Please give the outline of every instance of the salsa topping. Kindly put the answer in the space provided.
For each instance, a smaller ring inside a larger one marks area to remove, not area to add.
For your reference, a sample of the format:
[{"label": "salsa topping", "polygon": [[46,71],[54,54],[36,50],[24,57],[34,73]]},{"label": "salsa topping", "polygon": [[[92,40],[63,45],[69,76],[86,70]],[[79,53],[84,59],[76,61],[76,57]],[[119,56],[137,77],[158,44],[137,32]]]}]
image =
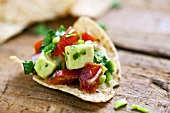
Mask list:
[{"label": "salsa topping", "polygon": [[97,64],[95,64],[87,63],[83,69],[79,79],[80,83],[80,89],[86,91],[90,93],[94,93],[98,86],[99,82],[99,76],[103,75],[102,74],[101,70],[102,66]]},{"label": "salsa topping", "polygon": [[25,75],[30,74],[35,72],[34,65],[32,61],[24,61],[23,63],[24,71]]},{"label": "salsa topping", "polygon": [[[63,57],[65,56],[62,54],[65,50],[65,47],[71,45],[76,44],[78,40],[78,36],[76,31],[73,31],[73,28],[71,27],[69,27],[66,32],[61,38],[57,44],[56,43],[56,48],[52,54],[53,55],[55,56],[60,55]],[[75,34],[75,35],[68,34],[70,33],[68,32],[72,30],[73,32],[71,32]],[[69,37],[67,36],[69,35]]]},{"label": "salsa topping", "polygon": [[48,83],[51,84],[70,84],[75,80],[79,78],[81,71],[81,69],[74,70],[62,69],[64,70],[59,70],[54,73],[48,80]]},{"label": "salsa topping", "polygon": [[110,87],[112,86],[113,82],[114,62],[112,61],[108,58],[104,48],[99,44],[97,39],[87,32],[81,33],[83,34],[78,34],[76,30],[74,28],[70,27],[66,30],[64,26],[60,26],[60,28],[56,30],[56,32],[52,30],[49,30],[44,39],[38,41],[34,43],[34,47],[35,53],[32,57],[32,61],[24,61],[23,64],[25,74],[36,74],[49,83],[47,84],[65,84],[69,85],[73,83],[74,82],[79,83],[80,88],[79,89],[86,92],[90,93],[94,93],[98,87],[98,85],[101,85],[105,83]]}]

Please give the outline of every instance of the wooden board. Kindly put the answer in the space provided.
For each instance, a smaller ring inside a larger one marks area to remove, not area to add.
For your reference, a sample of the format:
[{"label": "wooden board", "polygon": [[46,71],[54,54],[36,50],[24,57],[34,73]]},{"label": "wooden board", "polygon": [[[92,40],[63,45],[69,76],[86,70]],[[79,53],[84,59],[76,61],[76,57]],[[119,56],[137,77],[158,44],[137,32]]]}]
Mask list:
[{"label": "wooden board", "polygon": [[[127,6],[123,4],[122,8],[108,12],[105,16],[97,20],[106,24],[108,33],[119,48],[119,53],[122,70],[122,74],[121,85],[115,89],[117,95],[112,99],[105,103],[100,103],[96,104],[83,101],[69,94],[57,90],[53,90],[40,85],[34,81],[30,76],[25,76],[22,71],[19,65],[9,60],[9,55],[15,55],[24,60],[25,59],[30,60],[31,56],[33,52],[32,48],[32,44],[43,37],[36,35],[32,30],[32,26],[19,35],[10,40],[6,43],[0,46],[0,112],[9,113],[17,112],[24,113],[32,112],[57,113],[85,113],[89,112],[100,113],[106,112],[107,113],[115,112],[122,113],[132,112],[136,113],[138,111],[131,110],[131,104],[137,104],[149,109],[150,113],[161,112],[166,113],[170,112],[170,60],[167,58],[155,57],[155,55],[164,56],[169,56],[169,29],[159,31],[157,24],[155,17],[157,17],[164,20],[169,19],[169,15],[168,8],[164,2],[159,2],[162,0],[151,0],[147,5],[145,0],[139,0],[139,3],[134,0],[122,2],[127,4]],[[72,24],[76,19],[68,17],[63,19],[46,23],[47,27],[55,28],[62,24],[66,26],[72,25]],[[127,98],[128,101],[128,105],[118,110],[114,110],[114,103],[117,99]],[[162,8],[162,5],[156,6],[156,2],[164,4]],[[165,52],[158,52],[155,54],[154,48],[157,51],[167,51]],[[168,23],[170,21],[166,21],[168,29],[170,26]],[[144,7],[150,7],[148,8],[142,8]],[[148,26],[144,25],[147,23]]]},{"label": "wooden board", "polygon": [[137,0],[139,1],[133,0],[123,0],[122,3],[122,8],[119,10],[113,10],[109,12],[109,13],[98,20],[99,21],[104,23],[108,27],[108,31],[107,29],[109,35],[117,46],[118,47],[122,49],[137,51],[158,56],[170,58],[170,27],[170,10],[169,3],[170,5],[170,0]]}]

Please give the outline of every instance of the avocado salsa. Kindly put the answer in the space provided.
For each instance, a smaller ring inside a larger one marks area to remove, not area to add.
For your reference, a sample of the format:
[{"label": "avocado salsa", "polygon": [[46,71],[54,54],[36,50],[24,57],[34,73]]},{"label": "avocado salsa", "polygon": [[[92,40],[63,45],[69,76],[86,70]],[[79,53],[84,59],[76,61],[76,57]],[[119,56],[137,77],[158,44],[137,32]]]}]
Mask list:
[{"label": "avocado salsa", "polygon": [[106,52],[105,48],[101,46],[98,40],[89,33],[87,32],[81,33],[83,34],[78,34],[74,28],[70,27],[66,30],[66,28],[65,27],[61,25],[60,28],[55,31],[51,30],[46,34],[45,38],[34,43],[34,49],[35,53],[32,57],[32,61],[24,61],[23,63],[24,71],[25,75],[30,74],[36,74],[43,79],[49,84],[64,84],[68,85],[74,83],[79,84],[79,89],[86,92],[90,93],[94,93],[99,85],[101,85],[105,83],[110,87],[112,86],[113,82],[113,77],[112,75],[114,71],[114,62],[110,60],[106,53]]}]

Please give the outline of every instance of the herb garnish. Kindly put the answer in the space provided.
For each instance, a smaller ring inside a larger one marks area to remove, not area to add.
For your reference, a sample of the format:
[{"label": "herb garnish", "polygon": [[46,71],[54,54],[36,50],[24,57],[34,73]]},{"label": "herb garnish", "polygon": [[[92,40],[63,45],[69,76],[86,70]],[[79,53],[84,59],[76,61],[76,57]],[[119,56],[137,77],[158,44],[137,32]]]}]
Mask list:
[{"label": "herb garnish", "polygon": [[86,50],[84,48],[83,50],[74,54],[73,57],[74,60],[79,59],[77,58],[81,56],[79,55],[85,55],[86,54]]},{"label": "herb garnish", "polygon": [[57,37],[61,37],[65,34],[66,30],[66,29],[62,24],[59,29],[56,30],[55,36]]},{"label": "herb garnish", "polygon": [[148,113],[149,111],[149,110],[138,105],[134,104],[131,105],[132,109],[135,109],[140,111],[144,113]]},{"label": "herb garnish", "polygon": [[34,29],[34,32],[39,35],[46,35],[47,33],[50,29],[45,26],[45,24],[41,24],[37,25]]},{"label": "herb garnish", "polygon": [[50,30],[46,35],[42,44],[42,47],[44,47],[50,44],[51,42],[52,44],[52,39],[55,38],[55,32],[52,30]]},{"label": "herb garnish", "polygon": [[86,50],[84,48],[80,53],[84,55],[86,54]]},{"label": "herb garnish", "polygon": [[[56,44],[60,39],[60,36],[61,37],[65,34],[66,30],[64,26],[62,24],[58,30],[56,30],[56,32],[52,30],[48,31],[48,32],[45,37],[42,44],[41,49],[45,54],[48,54],[54,51],[56,47]],[[55,40],[57,36],[58,39],[59,37],[59,39],[56,40],[58,41]],[[55,41],[56,43],[54,43]]]},{"label": "herb garnish", "polygon": [[114,103],[114,108],[117,109],[118,109],[122,106],[127,105],[128,102],[127,102],[126,98],[119,100]]},{"label": "herb garnish", "polygon": [[48,63],[47,64],[46,62],[45,67],[48,67]]},{"label": "herb garnish", "polygon": [[106,56],[102,54],[102,52],[98,50],[94,50],[94,62],[97,63],[104,65],[107,61],[107,60]]},{"label": "herb garnish", "polygon": [[49,54],[49,53],[53,52],[56,47],[56,44],[52,43],[48,44],[50,45],[45,46],[43,50],[45,54]]},{"label": "herb garnish", "polygon": [[32,73],[35,73],[34,64],[32,61],[24,61],[23,63],[24,71],[25,75]]},{"label": "herb garnish", "polygon": [[80,53],[75,53],[73,56],[74,61],[75,60],[79,58],[77,57],[80,57]]}]

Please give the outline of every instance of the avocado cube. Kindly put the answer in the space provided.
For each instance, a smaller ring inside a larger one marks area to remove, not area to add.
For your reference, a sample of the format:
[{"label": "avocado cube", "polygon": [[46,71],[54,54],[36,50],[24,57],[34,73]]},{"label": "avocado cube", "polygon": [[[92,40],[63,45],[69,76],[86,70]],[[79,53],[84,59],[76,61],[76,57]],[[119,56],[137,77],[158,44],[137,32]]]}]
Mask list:
[{"label": "avocado cube", "polygon": [[66,46],[65,49],[65,53],[66,65],[67,69],[78,69],[84,67],[86,63],[93,63],[94,55],[94,49],[92,44],[80,44],[82,45],[78,45]]},{"label": "avocado cube", "polygon": [[45,79],[47,79],[53,72],[56,68],[57,66],[57,64],[50,56],[46,55],[42,52],[38,59],[36,60],[34,68],[39,76]]}]

